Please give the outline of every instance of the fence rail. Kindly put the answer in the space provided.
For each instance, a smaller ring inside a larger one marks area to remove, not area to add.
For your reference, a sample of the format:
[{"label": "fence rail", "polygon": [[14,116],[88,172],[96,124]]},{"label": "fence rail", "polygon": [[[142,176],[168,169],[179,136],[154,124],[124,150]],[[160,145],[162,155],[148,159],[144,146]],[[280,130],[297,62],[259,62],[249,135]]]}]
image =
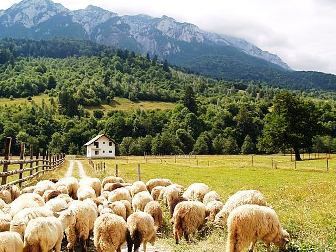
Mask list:
[{"label": "fence rail", "polygon": [[[46,153],[41,156],[39,152],[34,159],[33,148],[34,147],[30,146],[30,154],[28,159],[24,156],[25,150],[25,145],[21,143],[20,155],[19,159],[13,160],[9,160],[10,155],[11,143],[11,138],[7,136],[5,143],[5,152],[4,159],[0,161],[0,165],[2,165],[4,169],[0,172],[1,184],[0,189],[4,189],[17,184],[21,187],[23,183],[28,181],[46,172],[54,170],[65,162],[65,154],[61,154],[53,155]],[[12,178],[16,175],[19,175],[17,179]],[[24,177],[25,173],[29,173],[29,175],[25,176]],[[24,166],[29,166],[27,168]]]}]

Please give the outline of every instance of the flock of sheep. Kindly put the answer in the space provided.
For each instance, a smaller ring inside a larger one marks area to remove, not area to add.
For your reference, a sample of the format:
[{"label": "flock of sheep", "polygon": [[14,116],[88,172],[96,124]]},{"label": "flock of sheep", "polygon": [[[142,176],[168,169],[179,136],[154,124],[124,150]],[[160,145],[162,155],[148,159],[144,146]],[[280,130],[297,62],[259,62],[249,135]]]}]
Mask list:
[{"label": "flock of sheep", "polygon": [[194,183],[187,188],[173,183],[167,179],[151,179],[146,183],[139,181],[129,184],[119,177],[110,176],[102,179],[87,177],[79,180],[73,177],[67,177],[56,180],[45,180],[38,182],[35,186],[27,187],[22,190],[15,186],[0,191],[0,252],[40,251],[45,252],[51,251],[60,252],[62,241],[66,240],[68,251],[74,251],[76,243],[86,252],[89,236],[93,235],[94,245],[98,252],[121,251],[121,246],[126,243],[129,252],[138,251],[142,243],[145,252],[147,243],[154,244],[157,233],[163,226],[163,208],[167,208],[170,214],[173,227],[173,234],[177,244],[183,236],[189,242],[190,236],[194,234],[208,221],[226,227],[228,233],[226,251],[231,252],[238,252],[248,248],[252,252],[258,239],[264,241],[269,252],[271,243],[283,248],[289,240],[289,234],[282,228],[276,213],[267,203],[261,192],[254,190],[239,191],[230,197],[225,204],[220,201],[220,196],[203,183]]}]

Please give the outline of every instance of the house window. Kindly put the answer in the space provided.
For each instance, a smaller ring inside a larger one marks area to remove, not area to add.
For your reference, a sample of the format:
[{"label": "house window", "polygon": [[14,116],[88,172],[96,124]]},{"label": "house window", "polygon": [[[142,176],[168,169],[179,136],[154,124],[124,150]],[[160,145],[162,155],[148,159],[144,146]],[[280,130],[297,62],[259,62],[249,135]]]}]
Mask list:
[{"label": "house window", "polygon": [[105,153],[105,151],[102,152]]},{"label": "house window", "polygon": [[97,148],[99,148],[99,142],[94,142],[94,146]]},{"label": "house window", "polygon": [[99,151],[95,151],[95,155],[99,155]]},{"label": "house window", "polygon": [[110,150],[109,153],[112,153],[112,150]]},{"label": "house window", "polygon": [[102,143],[105,144],[105,142]]},{"label": "house window", "polygon": [[112,142],[110,140],[109,145],[110,146],[112,146]]}]

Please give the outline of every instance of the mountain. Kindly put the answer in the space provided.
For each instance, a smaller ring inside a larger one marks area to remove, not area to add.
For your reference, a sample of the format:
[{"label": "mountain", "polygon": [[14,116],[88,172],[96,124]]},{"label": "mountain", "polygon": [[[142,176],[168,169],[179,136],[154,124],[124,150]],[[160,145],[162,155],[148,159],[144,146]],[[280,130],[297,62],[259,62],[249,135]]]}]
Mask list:
[{"label": "mountain", "polygon": [[276,55],[265,51],[242,39],[226,35],[207,32],[192,24],[179,22],[170,17],[166,16],[155,18],[145,15],[132,15],[120,16],[115,13],[90,5],[85,9],[72,11],[59,4],[49,0],[24,0],[6,10],[0,12],[0,38],[6,37],[36,39],[49,39],[57,37],[84,40],[89,40],[106,45],[129,50],[144,54],[148,53],[152,56],[156,55],[161,59],[167,59],[170,63],[204,75],[227,80],[236,80],[266,82],[272,85],[296,88],[336,89],[333,75],[326,75],[322,73],[308,72],[295,72]]}]

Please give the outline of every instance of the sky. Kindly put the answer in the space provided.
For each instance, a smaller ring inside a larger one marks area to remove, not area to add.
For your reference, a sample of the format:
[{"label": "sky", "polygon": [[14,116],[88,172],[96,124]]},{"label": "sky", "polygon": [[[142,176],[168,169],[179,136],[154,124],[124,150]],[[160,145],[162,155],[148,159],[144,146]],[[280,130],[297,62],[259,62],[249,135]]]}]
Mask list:
[{"label": "sky", "polygon": [[[243,38],[264,50],[278,55],[292,68],[296,70],[312,70],[336,74],[336,0],[206,0],[91,0],[54,0],[54,2],[62,3],[68,9],[81,9],[90,4],[104,8],[122,15],[127,14],[147,14],[158,18],[164,15],[170,16],[181,22],[187,22],[195,24],[204,30]],[[21,0],[0,0],[0,9],[5,9]]]}]

